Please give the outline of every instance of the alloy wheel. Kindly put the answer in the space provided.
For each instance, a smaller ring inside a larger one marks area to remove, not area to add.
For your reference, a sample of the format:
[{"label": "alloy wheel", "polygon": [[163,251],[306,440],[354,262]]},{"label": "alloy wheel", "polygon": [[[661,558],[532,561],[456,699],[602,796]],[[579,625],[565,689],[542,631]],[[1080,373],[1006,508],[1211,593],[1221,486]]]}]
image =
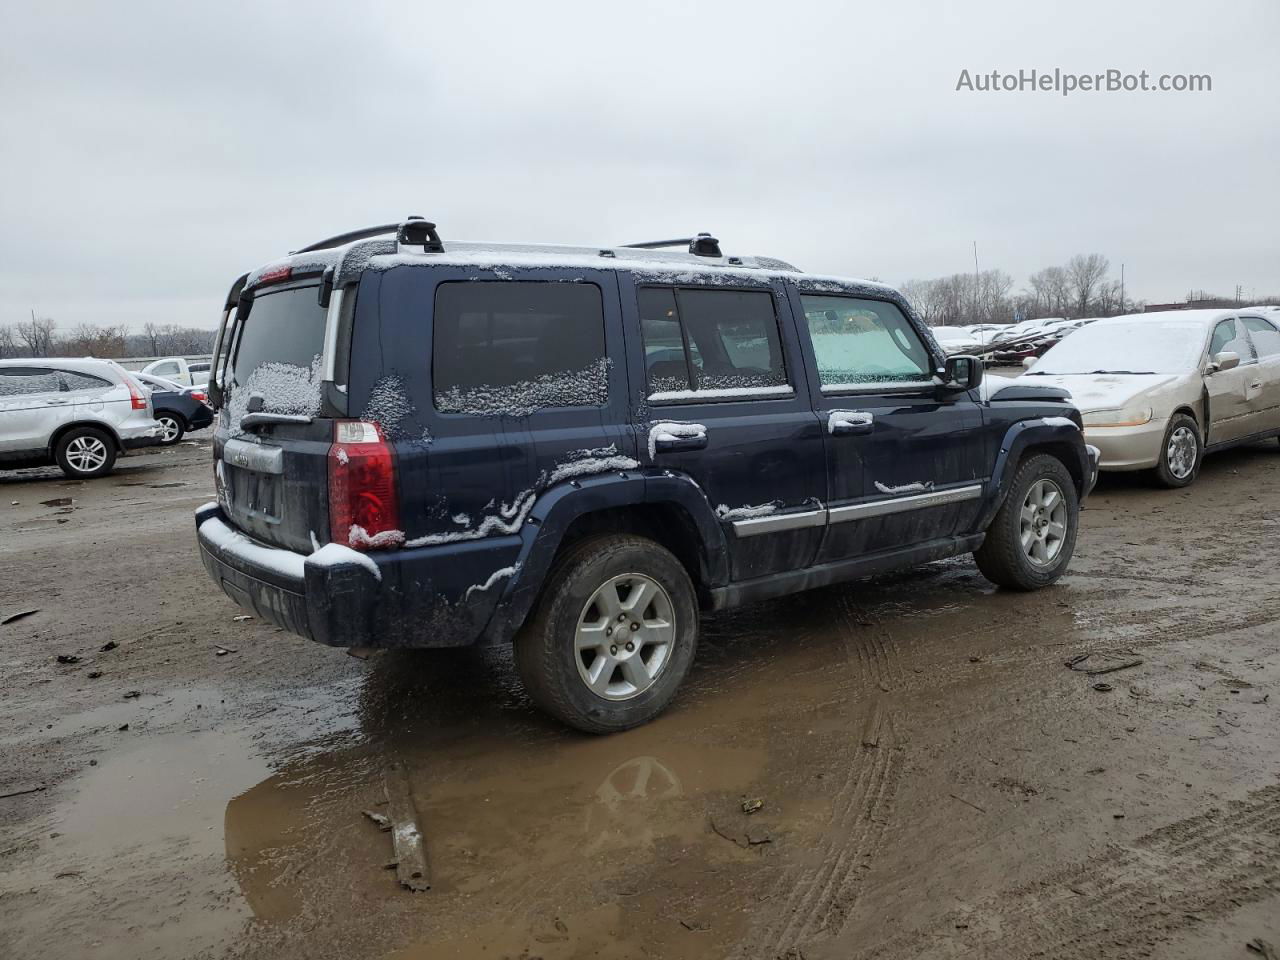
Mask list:
[{"label": "alloy wheel", "polygon": [[167,443],[171,442],[177,438],[180,432],[179,426],[177,422],[174,418],[167,416],[163,416],[157,419],[162,429],[162,440]]},{"label": "alloy wheel", "polygon": [[578,620],[575,638],[575,657],[580,678],[595,695],[616,701],[632,699],[651,687],[671,660],[677,634],[674,606],[666,590],[655,580],[643,574],[631,573],[613,577],[597,588],[583,608]]},{"label": "alloy wheel", "polygon": [[89,473],[101,467],[106,461],[108,457],[108,450],[104,441],[95,436],[81,436],[73,439],[66,449],[66,461],[78,472]]},{"label": "alloy wheel", "polygon": [[1043,478],[1034,482],[1027,492],[1020,514],[1020,540],[1025,554],[1036,566],[1047,566],[1053,563],[1061,552],[1067,533],[1067,502],[1062,490],[1053,479]]}]

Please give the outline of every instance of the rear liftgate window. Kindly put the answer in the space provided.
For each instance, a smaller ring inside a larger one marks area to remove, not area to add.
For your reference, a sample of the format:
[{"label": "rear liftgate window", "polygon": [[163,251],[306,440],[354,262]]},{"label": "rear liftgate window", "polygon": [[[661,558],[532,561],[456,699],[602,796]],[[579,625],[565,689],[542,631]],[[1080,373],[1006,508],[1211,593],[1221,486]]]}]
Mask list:
[{"label": "rear liftgate window", "polygon": [[265,412],[289,415],[315,416],[320,409],[321,360],[324,344],[326,309],[318,304],[316,286],[309,286],[255,295],[240,322],[240,329],[231,364],[229,405],[232,425],[238,425],[252,393],[262,393]]},{"label": "rear liftgate window", "polygon": [[433,384],[435,405],[440,412],[490,416],[525,416],[544,408],[604,406],[608,399],[608,362],[605,355],[604,320],[600,288],[590,283],[520,281],[457,281],[441,283],[436,290],[433,336]]},{"label": "rear liftgate window", "polygon": [[768,291],[685,289],[646,287],[637,292],[650,396],[654,400],[761,394],[787,394],[791,392],[783,361],[773,297]]}]

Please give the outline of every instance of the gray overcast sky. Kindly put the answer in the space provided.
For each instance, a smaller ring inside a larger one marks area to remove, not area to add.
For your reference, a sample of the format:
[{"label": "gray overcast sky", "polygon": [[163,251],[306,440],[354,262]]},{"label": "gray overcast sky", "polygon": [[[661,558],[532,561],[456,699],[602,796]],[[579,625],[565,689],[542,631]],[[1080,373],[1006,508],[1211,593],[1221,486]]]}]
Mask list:
[{"label": "gray overcast sky", "polygon": [[[297,246],[349,228],[420,214],[438,222],[443,238],[618,243],[711,230],[731,252],[773,253],[811,270],[900,281],[973,269],[971,241],[977,240],[982,268],[1004,268],[1020,287],[1029,273],[1080,252],[1100,251],[1125,268],[1132,295],[1150,300],[1181,299],[1190,288],[1280,294],[1280,5],[1273,0],[1130,2],[817,3],[428,3],[121,3],[6,3],[0,72],[4,124],[0,145],[0,325],[24,319],[32,308],[68,327],[78,322],[215,324],[220,299],[236,274]],[[1075,72],[1210,73],[1210,93],[956,93],[959,73],[1057,68]]]}]

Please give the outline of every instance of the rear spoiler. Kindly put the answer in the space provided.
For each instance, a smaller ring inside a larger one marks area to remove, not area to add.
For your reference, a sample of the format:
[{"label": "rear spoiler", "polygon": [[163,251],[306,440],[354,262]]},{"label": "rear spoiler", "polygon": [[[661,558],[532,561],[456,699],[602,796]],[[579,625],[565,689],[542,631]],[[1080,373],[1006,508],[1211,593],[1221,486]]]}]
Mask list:
[{"label": "rear spoiler", "polygon": [[207,390],[210,401],[215,409],[219,408],[223,401],[223,392],[219,377],[225,365],[222,361],[222,348],[226,339],[228,349],[230,345],[227,335],[228,321],[233,311],[237,309],[240,297],[249,278],[249,273],[244,273],[234,281],[224,302],[224,307],[214,346]]}]

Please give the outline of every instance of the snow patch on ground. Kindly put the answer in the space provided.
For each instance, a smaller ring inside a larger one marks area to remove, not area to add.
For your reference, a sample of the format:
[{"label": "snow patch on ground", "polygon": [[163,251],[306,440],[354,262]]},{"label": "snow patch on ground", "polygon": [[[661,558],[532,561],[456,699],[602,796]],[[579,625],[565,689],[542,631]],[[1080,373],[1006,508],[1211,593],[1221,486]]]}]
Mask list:
[{"label": "snow patch on ground", "polygon": [[363,567],[371,573],[377,580],[381,582],[381,573],[375,561],[365,554],[346,546],[335,543],[330,543],[315,551],[307,558],[307,562],[323,567],[328,567],[351,564]]},{"label": "snow patch on ground", "polygon": [[604,406],[608,399],[608,376],[611,360],[602,358],[579,370],[545,374],[534,379],[509,385],[482,385],[471,387],[452,387],[436,394],[436,407],[443,412],[487,416],[527,416],[545,407]]},{"label": "snow patch on ground", "polygon": [[934,487],[933,481],[917,482],[896,486],[892,486],[876,481],[874,485],[879,492],[887,494],[902,494],[925,493],[932,491]]},{"label": "snow patch on ground", "polygon": [[676,440],[700,437],[706,435],[706,428],[704,424],[682,421],[664,421],[653,422],[649,432],[648,441],[648,452],[651,460],[656,457],[657,442],[662,441],[670,442]]},{"label": "snow patch on ground", "polygon": [[733,521],[757,518],[775,513],[779,508],[777,502],[767,504],[730,508],[726,505],[718,505],[715,511],[718,518],[725,521]]},{"label": "snow patch on ground", "polygon": [[514,576],[518,571],[521,565],[518,561],[516,564],[498,569],[489,576],[484,583],[469,586],[465,592],[463,598],[464,602],[469,600],[473,592],[486,592],[499,581]]}]

